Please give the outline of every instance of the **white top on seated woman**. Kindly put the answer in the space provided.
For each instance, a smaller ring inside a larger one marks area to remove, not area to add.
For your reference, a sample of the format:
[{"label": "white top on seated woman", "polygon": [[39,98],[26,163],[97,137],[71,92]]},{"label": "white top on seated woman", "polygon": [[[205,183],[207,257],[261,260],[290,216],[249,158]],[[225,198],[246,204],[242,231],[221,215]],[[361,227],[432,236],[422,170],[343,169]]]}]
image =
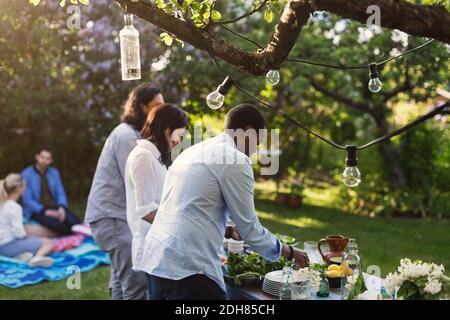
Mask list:
[{"label": "white top on seated woman", "polygon": [[27,263],[32,267],[39,266],[52,266],[53,260],[46,256],[52,252],[54,246],[51,240],[46,238],[27,236],[23,223],[23,208],[19,205],[18,200],[22,195],[26,187],[25,182],[21,175],[16,173],[11,173],[4,179],[0,181],[0,255],[14,258]]}]

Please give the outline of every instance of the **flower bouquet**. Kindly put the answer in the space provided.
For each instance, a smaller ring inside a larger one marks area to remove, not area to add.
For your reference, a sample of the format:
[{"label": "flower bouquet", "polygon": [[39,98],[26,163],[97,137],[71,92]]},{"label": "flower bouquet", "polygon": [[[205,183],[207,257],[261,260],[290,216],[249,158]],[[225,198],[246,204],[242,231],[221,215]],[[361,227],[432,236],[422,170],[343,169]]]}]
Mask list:
[{"label": "flower bouquet", "polygon": [[396,272],[388,274],[385,280],[385,285],[388,290],[392,290],[398,287],[397,298],[408,300],[424,300],[445,299],[449,297],[450,291],[450,278],[444,275],[445,270],[443,265],[439,265],[432,263],[427,263],[417,260],[415,261],[405,258],[400,261],[400,266],[398,267]]}]

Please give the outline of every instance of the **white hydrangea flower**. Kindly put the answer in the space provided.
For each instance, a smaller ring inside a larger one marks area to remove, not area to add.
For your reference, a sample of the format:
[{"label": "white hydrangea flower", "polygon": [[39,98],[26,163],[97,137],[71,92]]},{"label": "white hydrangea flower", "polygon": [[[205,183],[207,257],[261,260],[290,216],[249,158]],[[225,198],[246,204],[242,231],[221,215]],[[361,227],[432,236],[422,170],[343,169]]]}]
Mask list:
[{"label": "white hydrangea flower", "polygon": [[424,290],[426,292],[434,295],[440,292],[442,287],[442,283],[435,279],[434,279],[429,280],[426,284]]},{"label": "white hydrangea flower", "polygon": [[345,286],[347,289],[351,291],[355,284],[356,284],[358,277],[358,275],[350,275],[352,276],[348,276],[347,279]]}]

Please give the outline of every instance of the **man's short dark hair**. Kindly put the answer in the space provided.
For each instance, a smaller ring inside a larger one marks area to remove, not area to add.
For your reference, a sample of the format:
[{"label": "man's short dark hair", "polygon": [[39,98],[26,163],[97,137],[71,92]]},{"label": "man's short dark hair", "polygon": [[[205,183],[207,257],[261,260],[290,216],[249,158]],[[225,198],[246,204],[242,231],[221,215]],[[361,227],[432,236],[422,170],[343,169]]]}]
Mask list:
[{"label": "man's short dark hair", "polygon": [[53,152],[51,148],[46,146],[38,148],[36,150],[36,155],[38,155],[42,153],[44,151],[48,152],[53,155]]},{"label": "man's short dark hair", "polygon": [[261,112],[253,105],[249,103],[245,103],[234,107],[227,113],[225,121],[225,129],[230,129],[235,130],[240,129],[244,129],[249,126],[256,130],[265,129],[266,127],[266,123],[264,118]]}]

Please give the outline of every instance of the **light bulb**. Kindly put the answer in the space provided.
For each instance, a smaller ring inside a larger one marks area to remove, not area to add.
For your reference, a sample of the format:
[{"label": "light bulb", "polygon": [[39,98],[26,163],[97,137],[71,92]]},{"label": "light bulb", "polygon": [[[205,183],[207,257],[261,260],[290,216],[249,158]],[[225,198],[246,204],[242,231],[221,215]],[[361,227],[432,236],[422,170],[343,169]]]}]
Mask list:
[{"label": "light bulb", "polygon": [[223,105],[225,96],[220,93],[218,90],[214,91],[207,95],[206,102],[209,108],[214,109],[218,109]]},{"label": "light bulb", "polygon": [[273,86],[277,85],[280,81],[280,74],[278,70],[270,70],[266,75],[266,81],[269,85]]},{"label": "light bulb", "polygon": [[356,152],[357,148],[355,145],[346,146],[347,156],[345,161],[346,167],[342,175],[342,180],[345,185],[352,188],[358,186],[361,181],[361,174],[358,168],[357,169],[358,160],[356,156]]},{"label": "light bulb", "polygon": [[370,79],[369,84],[368,82],[368,86],[369,90],[373,93],[376,93],[380,91],[382,87],[382,84],[379,78],[373,78],[375,79]]},{"label": "light bulb", "polygon": [[125,27],[121,30],[119,35],[120,37],[121,61],[122,80],[136,80],[141,79],[141,71],[140,52],[139,35],[139,31],[133,27],[133,15],[127,13],[124,17],[125,23]]},{"label": "light bulb", "polygon": [[379,78],[378,72],[377,69],[377,65],[374,63],[369,65],[370,73],[370,80],[368,84],[368,88],[372,93],[376,93],[380,91],[382,87],[382,84]]},{"label": "light bulb", "polygon": [[361,180],[361,174],[357,166],[347,166],[344,171],[342,175],[342,180],[345,185],[352,188],[357,186],[360,184]]},{"label": "light bulb", "polygon": [[223,82],[217,87],[217,89],[209,94],[208,95],[206,99],[206,102],[209,108],[214,109],[218,109],[223,105],[225,96],[229,91],[233,85],[233,81],[228,75]]}]

